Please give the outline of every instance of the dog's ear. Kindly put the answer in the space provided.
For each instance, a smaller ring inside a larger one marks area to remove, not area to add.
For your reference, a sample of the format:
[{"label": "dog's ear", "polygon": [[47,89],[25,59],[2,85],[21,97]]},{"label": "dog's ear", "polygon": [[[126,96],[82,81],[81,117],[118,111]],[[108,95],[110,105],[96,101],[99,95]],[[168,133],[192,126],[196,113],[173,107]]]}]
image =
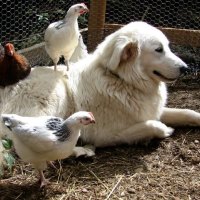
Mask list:
[{"label": "dog's ear", "polygon": [[128,60],[133,60],[137,57],[138,53],[138,43],[136,42],[132,42],[125,37],[124,37],[119,38],[115,44],[114,49],[112,53],[111,57],[108,63],[110,69],[114,70],[118,67],[120,63],[130,61]]},{"label": "dog's ear", "polygon": [[124,48],[121,54],[121,57],[120,62],[127,62],[127,61],[136,59],[136,58],[138,54],[138,46],[137,42],[133,43],[134,42],[131,42],[127,44]]}]

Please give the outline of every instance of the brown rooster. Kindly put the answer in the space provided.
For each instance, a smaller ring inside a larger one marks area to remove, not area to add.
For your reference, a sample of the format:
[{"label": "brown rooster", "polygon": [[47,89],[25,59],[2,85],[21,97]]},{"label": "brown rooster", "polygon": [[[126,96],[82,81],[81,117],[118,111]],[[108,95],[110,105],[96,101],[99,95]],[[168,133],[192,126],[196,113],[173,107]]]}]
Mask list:
[{"label": "brown rooster", "polygon": [[16,52],[14,47],[13,44],[9,43],[7,43],[4,48],[4,50],[2,46],[0,48],[0,86],[4,87],[17,83],[18,81],[23,79],[27,77],[29,74],[31,70],[31,66],[30,65],[25,57],[21,55]]}]

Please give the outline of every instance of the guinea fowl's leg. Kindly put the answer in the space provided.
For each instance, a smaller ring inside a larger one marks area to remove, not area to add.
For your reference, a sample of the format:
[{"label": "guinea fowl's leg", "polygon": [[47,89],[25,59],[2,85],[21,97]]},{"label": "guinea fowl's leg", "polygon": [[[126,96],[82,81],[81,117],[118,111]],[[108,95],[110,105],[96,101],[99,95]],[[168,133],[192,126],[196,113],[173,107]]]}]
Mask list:
[{"label": "guinea fowl's leg", "polygon": [[49,182],[44,176],[43,170],[37,170],[39,171],[40,179],[40,188],[41,188],[47,185]]}]

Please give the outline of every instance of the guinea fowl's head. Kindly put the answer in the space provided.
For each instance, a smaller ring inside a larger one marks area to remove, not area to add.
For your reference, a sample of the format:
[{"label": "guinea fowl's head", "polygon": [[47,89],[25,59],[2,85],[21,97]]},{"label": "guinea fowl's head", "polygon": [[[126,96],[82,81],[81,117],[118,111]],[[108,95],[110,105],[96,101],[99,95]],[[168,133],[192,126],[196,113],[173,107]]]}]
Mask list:
[{"label": "guinea fowl's head", "polygon": [[95,123],[95,119],[92,113],[90,112],[82,111],[78,111],[80,112],[77,112],[71,115],[67,120],[70,124],[79,125],[88,125],[92,123]]},{"label": "guinea fowl's head", "polygon": [[13,55],[15,51],[14,45],[10,43],[7,43],[4,48],[5,50],[5,54],[9,56],[13,56]]},{"label": "guinea fowl's head", "polygon": [[67,14],[72,15],[74,14],[78,16],[83,14],[89,12],[89,10],[85,4],[83,3],[79,3],[81,4],[76,4],[70,7],[67,13]]}]

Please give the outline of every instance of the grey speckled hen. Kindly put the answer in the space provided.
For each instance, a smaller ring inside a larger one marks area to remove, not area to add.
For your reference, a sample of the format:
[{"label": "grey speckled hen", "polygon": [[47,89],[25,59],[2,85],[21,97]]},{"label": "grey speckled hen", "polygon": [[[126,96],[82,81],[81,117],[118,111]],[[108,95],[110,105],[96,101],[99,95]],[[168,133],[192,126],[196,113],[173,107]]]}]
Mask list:
[{"label": "grey speckled hen", "polygon": [[63,159],[69,157],[73,152],[73,150],[77,142],[80,132],[81,127],[88,124],[95,123],[95,118],[91,112],[80,111],[75,113],[65,120],[60,118],[51,116],[29,117],[24,117],[14,114],[2,114],[2,119],[4,123],[10,130],[12,132],[11,137],[13,140],[15,148],[17,153],[24,161],[32,163],[35,168],[39,171],[40,176],[41,188],[48,183],[44,176],[43,171],[47,166],[47,162],[59,159]]}]

